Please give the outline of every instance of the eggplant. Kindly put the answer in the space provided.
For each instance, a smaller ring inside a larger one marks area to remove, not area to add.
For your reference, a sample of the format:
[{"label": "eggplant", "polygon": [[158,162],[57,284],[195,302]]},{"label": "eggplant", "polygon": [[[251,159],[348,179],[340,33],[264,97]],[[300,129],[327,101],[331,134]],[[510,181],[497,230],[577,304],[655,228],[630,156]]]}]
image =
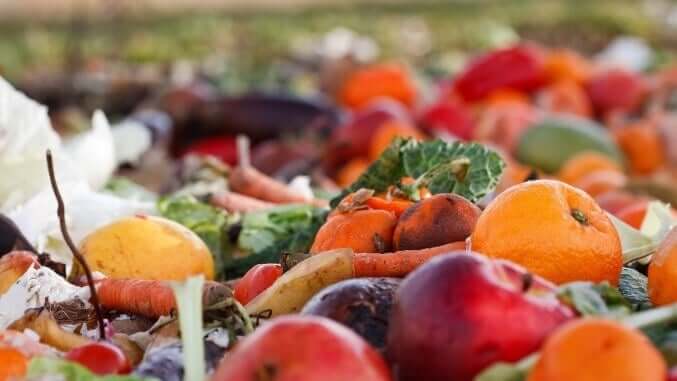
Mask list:
[{"label": "eggplant", "polygon": [[171,153],[178,155],[188,145],[193,141],[210,136],[234,135],[243,134],[249,137],[254,142],[278,138],[283,135],[296,134],[311,131],[321,134],[326,134],[338,124],[339,114],[338,110],[332,105],[319,99],[310,100],[288,95],[279,95],[256,93],[252,93],[241,96],[226,96],[204,97],[201,101],[192,103],[193,109],[189,116],[183,115],[184,120],[177,123],[171,146]]},{"label": "eggplant", "polygon": [[400,279],[394,278],[360,278],[346,280],[335,284],[324,289],[307,302],[301,313],[307,315],[313,315],[326,317],[336,321],[350,328],[361,336],[377,349],[383,351],[386,344],[386,338],[391,308],[393,304],[395,293],[400,283]]}]

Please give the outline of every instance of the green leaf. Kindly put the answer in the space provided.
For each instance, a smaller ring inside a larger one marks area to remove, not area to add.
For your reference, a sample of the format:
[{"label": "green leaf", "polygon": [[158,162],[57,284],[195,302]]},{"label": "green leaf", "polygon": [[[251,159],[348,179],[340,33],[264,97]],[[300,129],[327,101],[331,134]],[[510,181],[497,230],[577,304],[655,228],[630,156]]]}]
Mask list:
[{"label": "green leaf", "polygon": [[631,305],[617,289],[605,282],[595,284],[590,282],[574,282],[563,285],[559,288],[558,293],[559,298],[577,310],[582,316],[595,316],[620,317],[628,315],[631,311]]},{"label": "green leaf", "polygon": [[206,372],[205,353],[203,334],[203,319],[202,296],[204,281],[204,277],[202,275],[189,278],[184,282],[173,281],[171,284],[177,304],[184,360],[184,381],[200,381],[205,379]]},{"label": "green leaf", "polygon": [[[395,139],[379,158],[350,186],[331,202],[334,207],[348,194],[362,188],[372,189],[378,192],[386,191],[390,186],[401,186],[400,181],[405,177],[414,178],[416,186],[426,186],[431,193],[456,193],[475,203],[495,188],[506,165],[497,153],[478,143],[446,142],[438,140],[420,142],[413,139]],[[405,194],[415,194],[407,191],[410,187],[404,186]]]},{"label": "green leaf", "polygon": [[623,267],[620,278],[619,285],[619,291],[632,306],[634,310],[644,310],[652,307],[648,294],[648,281],[647,277],[638,271],[627,267]]},{"label": "green leaf", "polygon": [[240,257],[227,257],[225,265],[227,278],[242,276],[250,267],[260,263],[272,263],[279,262],[282,254],[286,252],[290,253],[307,252],[312,244],[315,235],[326,219],[327,213],[326,209],[314,207],[309,205],[284,205],[258,212],[250,213],[244,216],[242,220],[242,229],[238,237],[238,248],[247,255]]},{"label": "green leaf", "polygon": [[29,363],[27,375],[27,379],[42,379],[46,377],[58,377],[70,381],[150,381],[156,379],[138,377],[133,375],[121,376],[123,375],[116,375],[100,376],[93,373],[81,365],[64,359],[43,357],[34,357]]},{"label": "green leaf", "polygon": [[124,199],[140,201],[144,201],[155,202],[157,198],[157,195],[138,184],[125,177],[121,177],[112,177],[104,187],[104,191],[112,194]]},{"label": "green leaf", "polygon": [[227,245],[227,214],[222,210],[205,203],[201,202],[192,196],[177,196],[160,199],[158,203],[158,210],[162,216],[182,224],[195,233],[205,242],[214,258],[217,278],[220,278],[223,272],[224,266],[223,254]]}]

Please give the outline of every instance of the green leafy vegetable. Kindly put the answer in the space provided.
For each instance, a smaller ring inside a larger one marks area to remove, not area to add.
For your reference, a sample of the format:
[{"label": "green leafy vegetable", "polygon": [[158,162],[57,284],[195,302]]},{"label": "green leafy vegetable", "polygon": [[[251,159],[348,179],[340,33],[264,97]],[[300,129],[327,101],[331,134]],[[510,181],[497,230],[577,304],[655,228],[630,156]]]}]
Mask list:
[{"label": "green leafy vegetable", "polygon": [[294,253],[299,252],[306,252],[310,247],[317,231],[324,222],[327,215],[327,210],[307,205],[284,205],[262,211],[246,214],[241,221],[242,229],[238,237],[238,248],[244,252],[245,256],[237,258],[233,257],[228,258],[226,264],[226,276],[233,277],[242,275],[252,266],[259,263],[279,262],[281,255],[286,252]]},{"label": "green leafy vegetable", "polygon": [[[497,153],[478,143],[465,143],[459,142],[449,143],[439,140],[420,142],[413,139],[395,139],[374,163],[350,186],[337,197],[332,200],[332,206],[336,206],[344,196],[361,188],[373,189],[378,192],[385,191],[392,186],[399,186],[409,195],[415,197],[416,192],[412,192],[412,188],[424,186],[432,193],[456,193],[475,203],[495,188],[506,165]],[[400,183],[403,177],[409,177],[415,180],[413,185],[402,186]]]},{"label": "green leafy vegetable", "polygon": [[156,379],[148,378],[143,378],[132,375],[125,376],[117,375],[100,376],[93,373],[81,365],[64,359],[41,357],[37,357],[32,359],[28,366],[27,379],[40,379],[49,376],[60,376],[64,379],[70,381],[150,381]]},{"label": "green leafy vegetable", "polygon": [[226,213],[222,210],[205,203],[201,202],[192,196],[177,196],[160,199],[158,203],[158,210],[162,216],[177,222],[185,226],[194,232],[203,240],[210,250],[214,258],[217,278],[221,276],[223,272],[224,266],[223,254],[227,245],[227,227],[228,217]]},{"label": "green leafy vegetable", "polygon": [[125,199],[139,201],[144,201],[155,202],[157,198],[157,195],[138,184],[125,177],[114,177],[109,180],[104,189],[104,191]]},{"label": "green leafy vegetable", "polygon": [[189,381],[200,381],[205,379],[206,370],[203,325],[202,292],[205,278],[201,275],[189,278],[184,282],[171,282],[177,304],[183,351],[184,365],[184,380]]},{"label": "green leafy vegetable", "polygon": [[610,317],[619,317],[628,315],[631,311],[631,305],[617,289],[605,282],[595,284],[590,282],[573,282],[563,285],[558,291],[558,295],[562,300],[570,305],[574,308],[582,315],[600,315]]},{"label": "green leafy vegetable", "polygon": [[624,267],[622,270],[619,283],[619,291],[632,306],[634,310],[642,310],[650,308],[652,307],[648,294],[648,281],[647,277],[638,271],[628,267]]}]

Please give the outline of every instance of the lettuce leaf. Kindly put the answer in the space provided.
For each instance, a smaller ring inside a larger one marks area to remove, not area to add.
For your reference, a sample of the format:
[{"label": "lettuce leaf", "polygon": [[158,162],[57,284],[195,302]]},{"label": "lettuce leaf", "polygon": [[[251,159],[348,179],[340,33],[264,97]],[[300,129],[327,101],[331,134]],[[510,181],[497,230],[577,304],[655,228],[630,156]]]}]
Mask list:
[{"label": "lettuce leaf", "polygon": [[177,304],[183,351],[184,367],[184,380],[189,381],[200,381],[205,379],[206,370],[204,336],[203,327],[203,315],[202,296],[204,281],[204,277],[201,275],[189,278],[184,282],[179,282],[175,281],[171,282]]},{"label": "lettuce leaf", "polygon": [[268,263],[279,262],[281,255],[286,252],[294,253],[299,252],[307,252],[311,245],[316,233],[324,222],[328,213],[325,209],[307,205],[283,205],[266,210],[247,214],[241,220],[241,230],[238,237],[237,246],[246,255],[238,258],[231,257],[226,260],[226,274],[229,278],[243,275],[251,267],[259,263]]},{"label": "lettuce leaf", "polygon": [[331,202],[334,208],[344,196],[361,188],[373,189],[378,192],[385,191],[391,186],[401,186],[405,193],[412,195],[418,193],[411,190],[412,185],[402,187],[400,183],[403,177],[414,178],[414,187],[426,186],[431,193],[456,193],[475,203],[494,189],[506,165],[497,153],[478,143],[447,142],[438,140],[420,142],[413,139],[395,139],[376,161],[350,186]]},{"label": "lettuce leaf", "polygon": [[224,267],[224,261],[223,259],[227,244],[227,228],[228,216],[225,211],[202,202],[190,195],[169,197],[160,199],[157,204],[158,210],[162,216],[177,222],[185,226],[194,232],[203,240],[210,250],[214,259],[217,279],[222,274]]},{"label": "lettuce leaf", "polygon": [[37,357],[32,359],[28,367],[27,380],[39,380],[44,378],[53,379],[61,379],[71,381],[150,381],[156,379],[148,378],[143,378],[132,375],[116,375],[100,376],[93,373],[79,364],[63,359],[43,357]]}]

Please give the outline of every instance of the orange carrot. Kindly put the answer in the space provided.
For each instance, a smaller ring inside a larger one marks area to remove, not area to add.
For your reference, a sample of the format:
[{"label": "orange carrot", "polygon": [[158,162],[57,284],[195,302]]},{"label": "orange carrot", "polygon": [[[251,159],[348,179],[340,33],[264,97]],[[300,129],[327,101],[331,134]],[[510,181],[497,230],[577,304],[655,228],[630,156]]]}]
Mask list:
[{"label": "orange carrot", "polygon": [[211,203],[216,206],[224,209],[229,212],[252,212],[267,209],[275,206],[276,204],[268,202],[233,192],[221,192],[212,196]]},{"label": "orange carrot", "polygon": [[367,198],[366,204],[369,208],[384,210],[393,212],[398,217],[408,208],[414,204],[412,201],[399,199],[387,199],[380,197],[374,197]]},{"label": "orange carrot", "polygon": [[466,246],[465,242],[461,241],[430,248],[419,250],[407,250],[381,254],[379,253],[354,253],[353,266],[355,277],[403,277],[433,257],[450,252],[460,250],[464,250]]},{"label": "orange carrot", "polygon": [[284,204],[285,203],[307,203],[319,206],[327,206],[327,201],[312,198],[308,198],[295,191],[285,184],[270,177],[260,172],[254,168],[246,166],[238,166],[231,171],[229,178],[229,185],[233,191],[268,202]]},{"label": "orange carrot", "polygon": [[[170,314],[176,307],[173,291],[168,282],[155,280],[125,279],[114,279],[108,278],[97,282],[97,291],[100,303],[105,309],[137,314],[149,317],[157,317]],[[231,295],[231,290],[226,286],[218,282],[206,281],[203,290],[203,305],[210,305]]]}]

